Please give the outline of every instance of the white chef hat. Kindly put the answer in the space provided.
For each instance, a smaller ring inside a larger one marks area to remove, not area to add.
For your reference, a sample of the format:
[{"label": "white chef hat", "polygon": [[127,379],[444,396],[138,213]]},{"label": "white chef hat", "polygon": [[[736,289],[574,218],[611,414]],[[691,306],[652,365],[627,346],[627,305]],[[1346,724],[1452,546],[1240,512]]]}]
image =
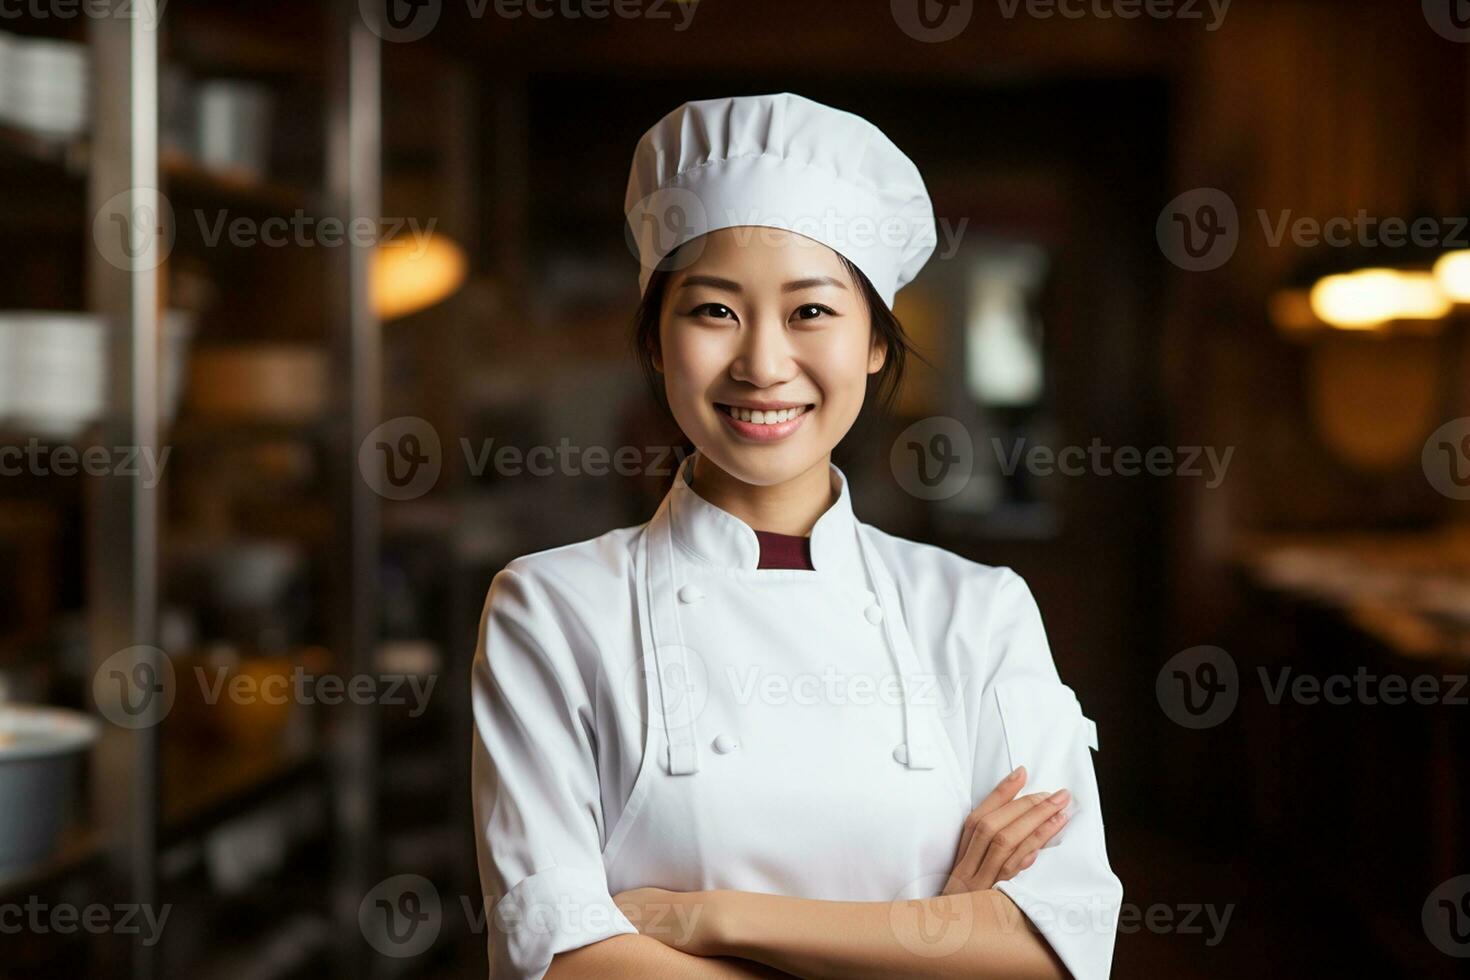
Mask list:
[{"label": "white chef hat", "polygon": [[678,246],[708,232],[737,225],[782,228],[829,246],[862,270],[891,309],[895,292],[913,279],[932,253],[937,241],[932,205],[917,167],[876,126],[859,116],[789,93],[685,102],[644,133],[635,151],[624,201],[631,246],[641,262],[640,291],[644,291],[657,264]]}]

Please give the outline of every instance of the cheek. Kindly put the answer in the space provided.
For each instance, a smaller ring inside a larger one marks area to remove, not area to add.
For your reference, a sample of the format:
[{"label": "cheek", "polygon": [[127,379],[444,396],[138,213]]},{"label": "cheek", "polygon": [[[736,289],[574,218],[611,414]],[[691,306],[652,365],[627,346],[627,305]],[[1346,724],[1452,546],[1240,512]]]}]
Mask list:
[{"label": "cheek", "polygon": [[866,343],[844,340],[842,344],[825,346],[810,363],[810,372],[831,404],[856,411],[864,398],[869,374],[869,351]]},{"label": "cheek", "polygon": [[664,350],[665,379],[666,389],[671,405],[687,405],[703,401],[703,395],[717,375],[721,367],[719,359],[708,343],[700,344],[697,338],[675,332],[666,339]]}]

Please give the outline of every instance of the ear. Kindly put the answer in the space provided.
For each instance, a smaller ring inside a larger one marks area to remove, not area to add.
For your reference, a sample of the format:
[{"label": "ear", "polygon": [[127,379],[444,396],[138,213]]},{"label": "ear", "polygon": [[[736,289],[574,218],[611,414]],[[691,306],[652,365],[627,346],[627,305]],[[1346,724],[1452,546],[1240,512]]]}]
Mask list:
[{"label": "ear", "polygon": [[868,373],[873,374],[881,370],[886,361],[888,350],[887,340],[875,332],[873,341],[870,346]]}]

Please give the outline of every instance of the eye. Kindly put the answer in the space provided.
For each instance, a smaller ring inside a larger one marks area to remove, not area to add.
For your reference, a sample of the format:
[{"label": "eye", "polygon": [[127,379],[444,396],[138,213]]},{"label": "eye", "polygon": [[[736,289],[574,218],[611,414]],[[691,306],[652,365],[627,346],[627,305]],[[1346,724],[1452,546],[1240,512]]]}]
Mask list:
[{"label": "eye", "polygon": [[812,319],[824,314],[826,315],[835,316],[835,311],[828,307],[821,304],[814,304],[806,304],[798,308],[796,316],[800,319]]},{"label": "eye", "polygon": [[707,316],[714,319],[734,318],[733,311],[725,305],[717,302],[708,302],[695,307],[688,314],[692,316]]}]

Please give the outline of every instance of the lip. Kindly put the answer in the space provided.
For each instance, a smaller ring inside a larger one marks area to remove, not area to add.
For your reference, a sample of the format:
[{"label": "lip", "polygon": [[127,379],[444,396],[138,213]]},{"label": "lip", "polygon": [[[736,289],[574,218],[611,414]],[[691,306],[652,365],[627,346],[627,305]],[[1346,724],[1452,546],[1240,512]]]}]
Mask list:
[{"label": "lip", "polygon": [[[787,438],[801,427],[807,417],[817,409],[815,403],[805,402],[740,402],[716,403],[716,411],[728,427],[744,441],[760,443],[772,443]],[[719,407],[719,404],[754,410],[779,410],[787,408],[799,408],[811,405],[810,409],[785,422],[770,424],[747,422],[737,419]]]},{"label": "lip", "polygon": [[764,411],[769,410],[779,410],[804,407],[815,404],[810,402],[778,401],[762,401],[742,400],[727,402],[716,402],[717,405],[723,404],[739,408]]}]

